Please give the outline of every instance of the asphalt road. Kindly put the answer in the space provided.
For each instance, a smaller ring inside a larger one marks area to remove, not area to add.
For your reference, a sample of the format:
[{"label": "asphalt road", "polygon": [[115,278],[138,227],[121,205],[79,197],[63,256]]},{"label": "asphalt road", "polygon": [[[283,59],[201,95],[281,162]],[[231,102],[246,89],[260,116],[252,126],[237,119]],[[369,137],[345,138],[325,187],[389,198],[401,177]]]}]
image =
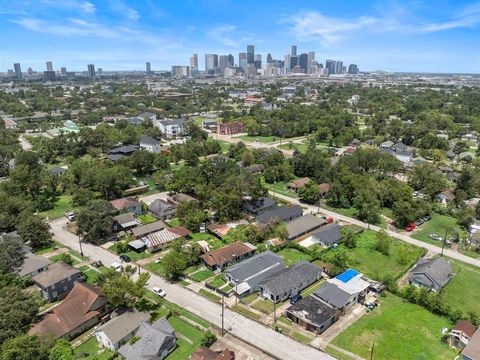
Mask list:
[{"label": "asphalt road", "polygon": [[[334,360],[335,358],[325,353],[305,345],[275,331],[235,312],[225,307],[224,328],[242,340],[253,345],[274,357],[287,360]],[[167,292],[166,299],[184,308],[215,325],[221,328],[221,305],[212,302],[197,294],[178,285],[172,284],[152,273],[148,286],[151,290],[154,285],[161,288]],[[77,236],[67,231],[64,227],[67,221],[64,217],[50,222],[55,239],[59,242],[72,249],[79,250],[79,241]],[[82,243],[83,254],[94,260],[101,260],[105,266],[109,266],[114,262],[119,262],[118,256],[98,246]]]},{"label": "asphalt road", "polygon": [[[320,208],[320,213],[341,221],[356,225],[376,231],[384,230],[392,237],[423,248],[434,254],[440,254],[442,250],[441,247],[430,244],[413,238],[407,235],[402,234],[389,230],[383,229],[377,226],[371,225],[354,218],[350,217],[322,208]],[[445,248],[443,252],[444,255],[471,265],[478,267],[480,267],[480,260],[469,257],[451,249]],[[298,199],[269,191],[270,194],[275,196],[292,204],[298,204],[303,207],[307,207],[310,212],[317,213],[319,208],[316,206],[309,205],[299,201]]]}]

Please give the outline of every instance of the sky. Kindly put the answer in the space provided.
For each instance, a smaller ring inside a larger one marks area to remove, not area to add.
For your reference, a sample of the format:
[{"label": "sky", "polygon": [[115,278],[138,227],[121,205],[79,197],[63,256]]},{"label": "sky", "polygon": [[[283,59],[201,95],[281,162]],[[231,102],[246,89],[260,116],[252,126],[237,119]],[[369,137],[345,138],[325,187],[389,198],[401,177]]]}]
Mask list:
[{"label": "sky", "polygon": [[258,0],[67,0],[0,0],[0,73],[13,68],[13,63],[20,62],[24,71],[29,67],[39,71],[45,70],[45,61],[52,60],[55,69],[65,66],[72,71],[86,70],[90,62],[106,70],[145,70],[145,61],[150,61],[154,70],[168,70],[173,65],[188,65],[192,53],[198,53],[201,68],[203,68],[205,53],[233,54],[237,64],[239,52],[245,52],[248,44],[255,44],[255,52],[262,54],[264,61],[267,53],[280,60],[289,53],[291,45],[298,45],[298,53],[315,51],[317,61],[324,63],[327,58],[342,60],[345,65],[356,62],[361,70],[372,71],[381,69],[386,71],[480,73],[480,1],[415,0],[389,1]]}]

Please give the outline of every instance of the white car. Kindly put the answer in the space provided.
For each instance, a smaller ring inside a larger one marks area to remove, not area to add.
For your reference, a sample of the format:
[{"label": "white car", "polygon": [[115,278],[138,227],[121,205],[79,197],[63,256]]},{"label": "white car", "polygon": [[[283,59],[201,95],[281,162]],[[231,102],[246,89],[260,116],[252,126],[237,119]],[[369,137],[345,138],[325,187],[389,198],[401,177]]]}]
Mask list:
[{"label": "white car", "polygon": [[66,212],[65,215],[69,221],[74,221],[75,219],[75,214],[72,212]]},{"label": "white car", "polygon": [[111,264],[111,268],[112,268],[117,272],[121,272],[122,268],[122,265],[120,263],[116,262],[115,262]]},{"label": "white car", "polygon": [[153,287],[152,290],[154,293],[163,298],[166,296],[166,292],[163,290],[157,287]]},{"label": "white car", "polygon": [[438,241],[442,241],[443,240],[442,237],[436,234],[430,234],[429,237],[434,240]]}]

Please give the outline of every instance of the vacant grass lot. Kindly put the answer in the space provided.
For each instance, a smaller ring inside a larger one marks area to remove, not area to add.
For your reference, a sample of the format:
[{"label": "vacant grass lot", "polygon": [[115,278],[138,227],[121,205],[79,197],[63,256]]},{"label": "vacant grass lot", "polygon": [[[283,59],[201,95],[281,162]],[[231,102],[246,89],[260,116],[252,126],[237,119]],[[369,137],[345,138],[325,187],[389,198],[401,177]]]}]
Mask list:
[{"label": "vacant grass lot", "polygon": [[165,359],[170,360],[181,360],[188,359],[193,352],[201,345],[201,340],[204,335],[204,333],[189,324],[181,319],[172,316],[168,320],[176,332],[181,334],[189,339],[194,343],[191,344],[181,338],[177,340],[177,348]]},{"label": "vacant grass lot", "polygon": [[274,191],[277,193],[294,198],[298,197],[297,193],[294,192],[287,189],[287,182],[277,182],[274,184],[266,183],[263,177],[261,179],[261,183],[264,187],[270,191]]},{"label": "vacant grass lot", "polygon": [[460,262],[449,259],[451,261],[453,269],[453,277],[449,284],[445,286],[441,293],[445,303],[449,304],[452,308],[462,311],[464,314],[468,314],[468,312],[473,311],[480,315],[480,271],[479,269]]},{"label": "vacant grass lot", "polygon": [[[105,360],[109,359],[113,356],[113,352],[109,350],[102,349],[99,348],[98,343],[95,337],[90,337],[87,341],[81,344],[81,345],[74,349],[74,353],[76,357],[88,360]],[[101,353],[97,353],[100,351],[101,350]]]},{"label": "vacant grass lot", "polygon": [[296,249],[285,248],[278,252],[277,255],[281,256],[284,258],[284,262],[286,266],[290,266],[302,260],[309,261],[311,260],[311,256],[307,254],[305,254]]},{"label": "vacant grass lot", "polygon": [[48,217],[49,220],[57,219],[63,216],[64,216],[65,212],[78,210],[71,204],[72,195],[62,195],[60,196],[59,196],[57,201],[52,209],[38,214],[42,217]]},{"label": "vacant grass lot", "polygon": [[189,278],[197,282],[200,282],[205,280],[213,276],[214,274],[213,272],[207,269],[203,270],[201,270],[197,272],[190,275],[189,274]]},{"label": "vacant grass lot", "polygon": [[165,269],[162,263],[156,263],[152,262],[145,265],[145,268],[160,276],[165,277]]},{"label": "vacant grass lot", "polygon": [[191,237],[193,241],[200,241],[202,240],[208,242],[211,251],[222,247],[226,245],[221,241],[221,240],[214,236],[210,234],[206,233],[192,233]]},{"label": "vacant grass lot", "polygon": [[407,303],[400,298],[388,293],[385,298],[380,298],[380,306],[370,313],[365,315],[349,327],[333,340],[333,344],[366,358],[370,358],[370,348],[375,341],[374,358],[379,360],[453,359],[457,352],[451,349],[441,341],[442,335],[442,329],[451,327],[452,323],[445,318],[432,314],[420,306]]},{"label": "vacant grass lot", "polygon": [[242,139],[240,140],[248,142],[252,142],[271,143],[276,141],[280,141],[280,137],[270,136],[254,136],[244,135],[237,138]]},{"label": "vacant grass lot", "polygon": [[368,277],[378,280],[382,280],[386,276],[397,277],[404,273],[408,268],[414,264],[424,251],[423,249],[391,238],[390,247],[390,252],[388,256],[385,255],[376,250],[375,247],[377,241],[376,236],[377,232],[366,230],[357,236],[356,248],[350,249],[342,245],[335,249],[328,250],[325,254],[325,260],[329,261],[339,249],[344,249],[348,255],[348,265],[364,274]]},{"label": "vacant grass lot", "polygon": [[269,314],[273,312],[273,302],[272,302],[269,300],[265,299],[261,299],[254,303],[251,307],[262,312],[266,314]]},{"label": "vacant grass lot", "polygon": [[157,218],[149,214],[141,214],[143,215],[139,215],[138,218],[142,223],[143,224],[148,224],[157,221]]},{"label": "vacant grass lot", "polygon": [[436,214],[432,214],[432,219],[429,221],[419,226],[417,230],[411,236],[416,239],[439,246],[443,246],[442,245],[441,241],[435,241],[428,236],[431,234],[436,234],[443,238],[444,238],[446,230],[448,229],[447,239],[453,238],[454,230],[459,231],[461,235],[464,235],[464,231],[462,231],[457,223],[457,221],[454,217]]}]

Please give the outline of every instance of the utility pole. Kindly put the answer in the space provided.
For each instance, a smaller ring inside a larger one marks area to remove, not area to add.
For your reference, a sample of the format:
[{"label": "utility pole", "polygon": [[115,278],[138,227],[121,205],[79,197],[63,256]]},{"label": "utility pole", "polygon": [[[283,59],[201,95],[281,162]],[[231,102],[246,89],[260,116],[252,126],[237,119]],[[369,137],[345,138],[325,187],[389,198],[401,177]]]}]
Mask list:
[{"label": "utility pole", "polygon": [[80,235],[78,236],[79,240],[79,244],[81,257],[83,258],[84,256],[82,246],[81,237]]},{"label": "utility pole", "polygon": [[447,240],[448,228],[445,231],[445,236],[443,240],[442,245],[441,256],[443,256],[444,248]]},{"label": "utility pole", "polygon": [[221,330],[221,334],[223,337],[224,333],[224,295],[222,295],[222,311],[221,318],[222,316]]}]

